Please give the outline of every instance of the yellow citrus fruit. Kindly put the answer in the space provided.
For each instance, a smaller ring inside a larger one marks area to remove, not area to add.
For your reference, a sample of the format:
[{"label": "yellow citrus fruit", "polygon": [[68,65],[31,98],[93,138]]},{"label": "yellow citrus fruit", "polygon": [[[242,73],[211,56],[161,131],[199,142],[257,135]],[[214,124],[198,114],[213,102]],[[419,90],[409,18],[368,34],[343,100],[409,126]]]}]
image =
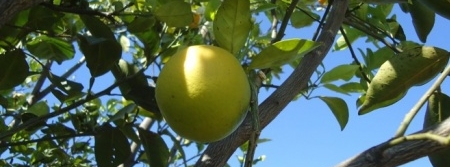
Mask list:
[{"label": "yellow citrus fruit", "polygon": [[156,84],[156,99],[162,115],[170,127],[182,137],[199,142],[210,142],[217,141],[224,138],[234,131],[243,120],[246,114],[250,99],[250,87],[245,73],[238,60],[229,52],[219,47],[204,45],[197,45],[185,48],[175,53],[165,65],[161,71]]}]

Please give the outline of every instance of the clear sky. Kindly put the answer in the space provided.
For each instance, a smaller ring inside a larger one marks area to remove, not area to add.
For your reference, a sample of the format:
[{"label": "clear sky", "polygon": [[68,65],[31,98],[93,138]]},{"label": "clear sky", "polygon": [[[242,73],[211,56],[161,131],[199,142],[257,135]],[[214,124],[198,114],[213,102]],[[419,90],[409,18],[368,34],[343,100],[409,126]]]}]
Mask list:
[{"label": "clear sky", "polygon": [[[420,87],[413,87],[403,99],[397,103],[391,106],[376,110],[368,114],[358,117],[356,105],[356,100],[360,94],[354,94],[348,96],[328,91],[324,88],[318,89],[314,92],[314,95],[320,95],[335,96],[343,98],[347,102],[350,112],[350,116],[349,121],[345,129],[341,131],[338,124],[329,108],[319,99],[315,99],[307,100],[303,98],[296,101],[291,102],[277,118],[267,127],[262,131],[261,138],[269,138],[273,141],[261,144],[257,148],[256,157],[262,155],[266,155],[266,160],[256,165],[262,167],[285,166],[324,167],[333,166],[373,146],[385,141],[393,136],[405,115],[429,87],[434,80],[429,83]],[[450,46],[445,40],[450,39],[450,34],[445,26],[449,24],[449,21],[437,15],[434,28],[428,38],[426,45],[437,46],[450,51]],[[324,64],[328,70],[340,64],[347,64],[352,62],[351,56],[348,50],[334,52],[330,52],[324,60]],[[419,41],[415,33],[409,14],[403,14],[396,4],[393,12],[397,15],[398,22],[402,25],[408,40]],[[288,29],[285,38],[301,38],[310,39],[312,35],[311,30]],[[421,111],[408,129],[407,133],[411,133],[422,129],[424,110]],[[404,167],[432,167],[426,157],[402,166]],[[364,49],[373,46],[364,42],[365,39],[356,42],[353,46]],[[284,67],[282,78],[286,78],[292,71],[292,67]],[[268,96],[270,92],[262,90],[260,100]],[[448,86],[443,86],[443,92],[450,93]],[[448,80],[443,85],[449,85]],[[231,158],[230,163],[236,157]],[[281,83],[280,80],[275,83]]]}]

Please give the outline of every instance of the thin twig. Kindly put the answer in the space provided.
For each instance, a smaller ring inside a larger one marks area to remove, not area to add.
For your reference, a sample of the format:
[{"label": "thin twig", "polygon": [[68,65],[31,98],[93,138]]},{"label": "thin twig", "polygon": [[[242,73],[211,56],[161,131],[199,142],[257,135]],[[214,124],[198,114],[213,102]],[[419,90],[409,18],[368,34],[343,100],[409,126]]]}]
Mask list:
[{"label": "thin twig", "polygon": [[413,119],[420,109],[437,88],[439,88],[442,83],[446,77],[450,74],[450,65],[446,67],[446,68],[440,75],[430,88],[426,91],[416,104],[411,109],[405,116],[405,117],[394,136],[394,138],[397,138],[403,136],[409,125]]},{"label": "thin twig", "polygon": [[340,31],[348,47],[352,57],[354,61],[359,67],[359,69],[364,79],[369,83],[372,81],[368,78],[368,75],[364,72],[361,64],[356,56],[356,55],[353,49],[351,42],[348,38],[348,37],[345,32],[343,28],[342,27],[341,25],[340,30]]},{"label": "thin twig", "polygon": [[0,143],[0,148],[17,146],[22,145],[30,144],[31,143],[35,143],[52,140],[60,139],[64,139],[77,137],[92,136],[96,134],[93,132],[87,132],[89,133],[72,134],[66,135],[62,135],[50,137],[45,137],[37,139],[29,140],[24,141],[7,143],[7,142]]},{"label": "thin twig", "polygon": [[284,36],[285,35],[285,31],[287,27],[289,20],[295,8],[299,1],[300,0],[292,0],[291,4],[289,6],[286,11],[282,21],[280,27],[276,36],[271,42],[272,43],[274,43],[281,40]]},{"label": "thin twig", "polygon": [[45,115],[31,119],[28,121],[18,126],[7,131],[1,133],[0,136],[0,140],[2,140],[22,130],[29,128],[47,120],[65,113],[73,109],[99,97],[110,94],[110,92],[120,85],[128,80],[133,78],[145,70],[145,68],[143,68],[135,74],[131,75],[128,77],[122,80],[120,80],[114,83],[110,86],[96,94],[95,94],[88,96],[84,99],[82,99],[71,104],[65,107]]},{"label": "thin twig", "polygon": [[[66,78],[73,74],[76,71],[85,63],[85,57],[83,56],[79,61],[66,72],[62,75],[61,76],[62,78]],[[40,92],[35,94],[34,99],[36,102],[40,100],[49,94],[56,86],[52,84],[50,85]]]}]

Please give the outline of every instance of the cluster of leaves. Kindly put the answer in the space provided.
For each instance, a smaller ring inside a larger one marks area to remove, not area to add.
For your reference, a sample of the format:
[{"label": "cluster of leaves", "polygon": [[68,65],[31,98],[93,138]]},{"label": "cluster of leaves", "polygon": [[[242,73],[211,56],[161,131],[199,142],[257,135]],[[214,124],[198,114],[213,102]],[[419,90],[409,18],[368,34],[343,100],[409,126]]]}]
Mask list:
[{"label": "cluster of leaves", "polygon": [[[7,154],[0,162],[3,166],[23,164],[32,165],[67,166],[89,166],[94,163],[100,166],[116,166],[123,163],[147,163],[153,166],[166,166],[170,164],[185,164],[199,156],[206,144],[189,142],[172,133],[162,119],[155,101],[153,84],[157,77],[146,74],[146,69],[151,66],[159,68],[180,48],[188,45],[205,44],[217,45],[229,51],[245,64],[248,70],[264,70],[267,76],[262,85],[270,89],[273,78],[278,78],[284,65],[298,66],[305,54],[321,45],[313,40],[295,39],[282,40],[287,24],[297,29],[305,28],[315,23],[322,25],[320,14],[323,7],[314,0],[303,1],[293,5],[287,0],[279,0],[272,2],[261,0],[244,1],[240,0],[196,0],[192,1],[174,0],[169,1],[159,0],[91,0],[53,0],[20,12],[0,29],[0,104],[2,108],[0,126],[0,153]],[[361,93],[358,105],[364,104],[364,96],[379,67],[403,48],[410,45],[395,15],[390,16],[394,4],[374,5],[351,1],[348,16],[341,29],[341,35],[334,48],[337,52],[348,48],[355,62],[336,67],[330,70],[317,69],[316,78],[310,81],[310,87],[299,95],[311,100],[314,90],[323,87],[342,94]],[[328,105],[343,129],[348,121],[348,106],[340,97],[317,96]],[[67,79],[70,75],[85,64],[90,74],[89,85]],[[64,74],[57,75],[52,64],[56,62],[61,65],[73,62],[78,50],[85,56]],[[375,47],[359,50],[364,62],[359,61],[350,43],[362,38]],[[269,33],[262,32],[254,17],[261,15],[267,22],[281,23],[279,33],[276,25]],[[116,81],[98,91],[93,88],[101,77],[110,72]],[[193,145],[197,146],[197,153],[190,158],[185,154],[184,149]],[[131,143],[142,145],[137,151],[132,150]],[[121,99],[114,98],[116,87],[120,92]],[[147,120],[151,122],[148,126],[138,126]],[[56,101],[46,101],[42,99],[55,97]],[[244,145],[240,148],[244,152],[248,146]],[[342,79],[344,84],[336,85]],[[265,159],[261,156],[255,162]],[[269,141],[261,138],[260,142]]]},{"label": "cluster of leaves", "polygon": [[[44,3],[20,12],[0,29],[0,103],[3,109],[0,125],[1,152],[5,157],[0,163],[4,166],[24,164],[30,165],[71,166],[88,166],[95,164],[102,166],[116,166],[125,162],[131,157],[131,164],[142,162],[155,166],[163,166],[180,161],[186,165],[188,159],[183,150],[194,143],[178,137],[170,131],[161,118],[154,97],[154,88],[150,79],[156,79],[145,74],[145,70],[150,66],[160,67],[179,47],[198,44],[215,44],[232,52],[241,60],[248,63],[251,69],[275,68],[271,73],[276,76],[281,72],[281,66],[299,59],[307,52],[318,46],[311,41],[296,39],[281,41],[272,46],[270,35],[261,32],[259,24],[252,21],[252,15],[264,13],[270,19],[270,10],[275,10],[279,20],[283,19],[289,1],[278,1],[274,4],[259,0],[251,1],[221,0],[185,2],[181,0],[165,1],[156,0],[150,1],[108,1],[62,0]],[[296,28],[309,26],[319,16],[313,13],[315,1],[299,4],[290,20]],[[67,78],[84,65],[90,71],[89,85],[78,81]],[[66,65],[74,60],[78,49],[83,54],[82,58],[64,74],[56,74],[53,64]],[[111,71],[116,81],[100,90],[93,90],[94,85],[98,84],[98,79]],[[160,125],[149,132],[148,127],[137,126],[146,119]],[[132,142],[144,146],[138,150],[136,159],[130,147]],[[118,99],[110,96],[117,86],[123,99]],[[199,14],[203,16],[197,26],[192,26],[195,14]],[[205,144],[197,143],[198,153],[192,157],[197,157],[204,148]],[[282,55],[281,59],[277,60],[270,58],[274,54]],[[173,143],[172,149],[168,148],[167,143]],[[268,77],[267,83],[270,83],[272,74]],[[163,140],[162,136],[167,136],[170,140]]]}]

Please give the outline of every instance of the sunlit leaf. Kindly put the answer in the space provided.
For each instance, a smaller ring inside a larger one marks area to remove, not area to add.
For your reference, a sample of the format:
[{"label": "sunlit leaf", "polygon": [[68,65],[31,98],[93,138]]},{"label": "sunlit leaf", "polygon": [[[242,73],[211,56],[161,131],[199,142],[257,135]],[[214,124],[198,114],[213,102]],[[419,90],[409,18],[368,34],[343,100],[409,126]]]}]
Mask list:
[{"label": "sunlit leaf", "polygon": [[308,53],[320,45],[320,44],[313,41],[298,39],[288,39],[290,40],[285,40],[277,42],[269,46],[263,50],[256,56],[252,60],[249,67],[253,69],[259,69],[275,67],[281,66],[285,64],[289,63],[295,60],[301,59],[304,55]]},{"label": "sunlit leaf", "polygon": [[320,82],[322,83],[326,83],[334,81],[341,79],[345,81],[349,81],[355,74],[355,73],[359,68],[359,66],[357,65],[343,64],[345,65],[340,65],[325,73],[324,74],[322,77]]},{"label": "sunlit leaf", "polygon": [[327,83],[323,85],[324,87],[330,90],[340,93],[347,95],[349,95],[349,92],[348,92],[340,87],[337,86],[333,84]]},{"label": "sunlit leaf", "polygon": [[342,130],[344,129],[348,121],[349,117],[349,112],[348,107],[344,100],[343,100],[340,98],[335,97],[331,97],[321,96],[322,97],[318,97],[323,101],[324,101],[331,110],[332,111]]},{"label": "sunlit leaf", "polygon": [[437,47],[421,46],[408,49],[398,55],[394,56],[382,65],[375,76],[372,80],[367,91],[365,100],[358,112],[359,115],[365,114],[376,109],[390,105],[401,99],[412,86],[419,86],[425,84],[437,75],[447,64],[450,54],[445,50]]},{"label": "sunlit leaf", "polygon": [[193,17],[190,4],[186,2],[177,0],[173,0],[175,1],[170,1],[164,4],[156,10],[155,14],[158,19],[166,23],[168,26],[173,27],[182,27],[187,26],[191,23],[193,22]]},{"label": "sunlit leaf", "polygon": [[229,51],[235,55],[244,45],[246,41],[252,26],[250,8],[250,4],[249,0],[223,0],[223,1],[216,13],[213,23],[213,31],[215,39],[219,46]]},{"label": "sunlit leaf", "polygon": [[15,87],[23,82],[29,74],[29,66],[25,58],[25,54],[20,50],[19,49],[9,52],[4,53],[6,54],[0,54],[0,90],[4,90]]}]

